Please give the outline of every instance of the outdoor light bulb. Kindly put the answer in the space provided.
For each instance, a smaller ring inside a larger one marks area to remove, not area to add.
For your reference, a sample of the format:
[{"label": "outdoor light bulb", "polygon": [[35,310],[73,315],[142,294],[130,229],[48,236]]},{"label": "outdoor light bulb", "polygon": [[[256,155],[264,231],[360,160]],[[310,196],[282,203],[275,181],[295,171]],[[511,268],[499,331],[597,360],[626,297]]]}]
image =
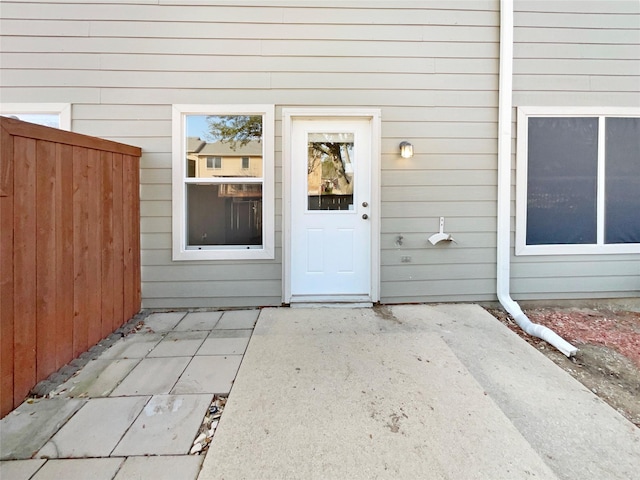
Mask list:
[{"label": "outdoor light bulb", "polygon": [[400,154],[402,158],[412,158],[413,156],[413,145],[406,141],[404,141],[400,143]]}]

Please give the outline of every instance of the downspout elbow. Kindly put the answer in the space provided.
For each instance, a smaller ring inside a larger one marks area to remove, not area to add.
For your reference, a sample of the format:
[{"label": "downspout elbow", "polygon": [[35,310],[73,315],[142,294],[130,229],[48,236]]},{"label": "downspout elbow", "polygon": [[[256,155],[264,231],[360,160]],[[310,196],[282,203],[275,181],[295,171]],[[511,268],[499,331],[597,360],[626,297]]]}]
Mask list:
[{"label": "downspout elbow", "polygon": [[557,349],[566,356],[571,357],[577,353],[578,349],[547,327],[532,322],[522,310],[518,304],[507,295],[499,291],[498,298],[501,304],[505,309],[511,315],[518,326],[529,335],[542,339]]}]

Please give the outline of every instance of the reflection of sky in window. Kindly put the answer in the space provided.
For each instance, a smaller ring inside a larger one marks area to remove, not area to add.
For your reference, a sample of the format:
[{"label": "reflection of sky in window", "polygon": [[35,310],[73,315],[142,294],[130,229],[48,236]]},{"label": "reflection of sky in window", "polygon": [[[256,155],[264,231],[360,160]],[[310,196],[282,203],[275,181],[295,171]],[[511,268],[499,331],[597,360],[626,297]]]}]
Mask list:
[{"label": "reflection of sky in window", "polygon": [[12,113],[6,113],[8,114],[3,114],[3,116],[15,118],[28,122],[40,125],[56,128],[60,128],[59,115],[57,114],[34,114]]},{"label": "reflection of sky in window", "polygon": [[198,137],[204,140],[209,139],[210,135],[208,132],[208,128],[207,115],[188,115],[186,118],[186,128],[188,137]]}]

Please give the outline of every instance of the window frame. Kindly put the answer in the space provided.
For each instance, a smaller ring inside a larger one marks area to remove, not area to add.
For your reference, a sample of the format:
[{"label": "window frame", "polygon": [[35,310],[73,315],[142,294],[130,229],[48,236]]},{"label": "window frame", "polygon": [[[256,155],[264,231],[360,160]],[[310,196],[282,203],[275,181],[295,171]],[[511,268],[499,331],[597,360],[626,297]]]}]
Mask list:
[{"label": "window frame", "polygon": [[[516,214],[515,255],[572,255],[595,254],[617,254],[640,253],[640,243],[612,244],[605,244],[605,131],[605,117],[640,117],[640,109],[623,107],[598,108],[592,107],[537,107],[519,106],[517,110],[516,169]],[[528,179],[528,121],[529,117],[581,117],[598,118],[598,152],[596,212],[597,232],[597,240],[595,244],[571,244],[527,245],[526,240],[527,223]]]},{"label": "window frame", "polygon": [[[271,104],[231,105],[211,104],[173,104],[172,109],[172,251],[174,261],[193,260],[228,260],[275,259],[274,237],[275,214],[274,155],[275,129],[275,107]],[[191,183],[222,183],[217,179],[187,179],[186,146],[187,133],[185,120],[187,115],[261,115],[263,119],[262,142],[263,179],[252,181],[262,185],[262,246],[249,248],[245,246],[209,246],[187,247],[187,219],[186,184]]]},{"label": "window frame", "polygon": [[22,114],[53,114],[58,115],[59,121],[59,129],[69,131],[71,131],[71,104],[67,103],[0,103],[0,115],[6,115],[13,114],[17,115]]}]

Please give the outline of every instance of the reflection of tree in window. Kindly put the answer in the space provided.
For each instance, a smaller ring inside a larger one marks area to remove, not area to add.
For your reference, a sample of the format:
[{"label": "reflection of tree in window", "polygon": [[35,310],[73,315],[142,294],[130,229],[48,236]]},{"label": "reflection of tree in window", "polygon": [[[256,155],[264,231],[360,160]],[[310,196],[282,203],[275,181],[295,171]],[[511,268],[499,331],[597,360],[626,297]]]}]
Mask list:
[{"label": "reflection of tree in window", "polygon": [[353,167],[352,162],[354,142],[352,133],[308,133],[307,176],[308,210],[351,210],[353,203]]},{"label": "reflection of tree in window", "polygon": [[237,145],[243,146],[252,141],[260,142],[262,139],[262,116],[258,115],[224,115],[220,116],[208,116],[207,120],[209,128],[209,134],[214,141],[220,141],[224,143],[229,143],[232,149],[235,150]]},{"label": "reflection of tree in window", "polygon": [[353,192],[352,183],[353,174],[349,167],[351,163],[351,157],[350,153],[353,147],[353,143],[329,142],[309,142],[309,164],[310,174],[321,165],[321,176],[324,193],[345,194],[350,194]]}]

